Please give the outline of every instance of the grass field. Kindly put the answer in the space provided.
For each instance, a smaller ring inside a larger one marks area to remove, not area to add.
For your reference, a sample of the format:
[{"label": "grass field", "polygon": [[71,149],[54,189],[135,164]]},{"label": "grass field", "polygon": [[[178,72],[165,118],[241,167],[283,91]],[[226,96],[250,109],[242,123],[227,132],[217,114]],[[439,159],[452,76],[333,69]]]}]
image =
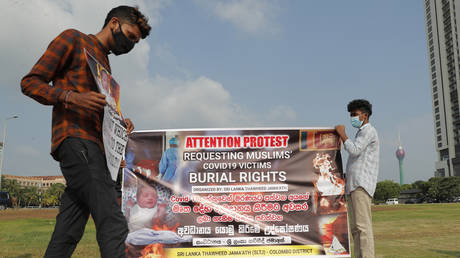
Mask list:
[{"label": "grass field", "polygon": [[373,220],[375,241],[376,257],[437,257],[460,257],[460,203],[450,203],[448,204],[416,204],[387,206],[388,205],[375,206],[373,209]]},{"label": "grass field", "polygon": [[[373,206],[373,215],[376,252],[376,257],[453,257],[460,257],[460,204],[422,204],[416,205]],[[0,211],[0,257],[42,257],[53,229],[56,210],[36,209],[11,209],[4,211]],[[99,257],[98,247],[95,238],[95,229],[93,223],[90,219],[83,238],[76,250],[73,257]]]},{"label": "grass field", "polygon": [[[37,257],[43,257],[46,248],[54,227],[57,209],[9,209],[4,211],[0,211],[0,257],[22,258]],[[96,240],[94,222],[90,219],[87,225],[85,233],[82,239],[76,249],[72,257],[100,257]]]}]

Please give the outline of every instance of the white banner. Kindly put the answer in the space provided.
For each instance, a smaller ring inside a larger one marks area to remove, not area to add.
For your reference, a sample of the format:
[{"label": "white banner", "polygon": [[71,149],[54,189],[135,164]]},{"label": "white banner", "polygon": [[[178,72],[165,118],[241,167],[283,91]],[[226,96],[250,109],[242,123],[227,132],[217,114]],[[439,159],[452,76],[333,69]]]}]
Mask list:
[{"label": "white banner", "polygon": [[116,181],[120,166],[121,161],[124,155],[127,142],[127,133],[123,117],[120,108],[119,102],[120,94],[120,86],[113,78],[109,72],[85,49],[87,61],[100,92],[106,96],[106,100],[108,104],[104,109],[104,117],[102,127],[104,148],[107,162],[107,165],[113,180]]}]

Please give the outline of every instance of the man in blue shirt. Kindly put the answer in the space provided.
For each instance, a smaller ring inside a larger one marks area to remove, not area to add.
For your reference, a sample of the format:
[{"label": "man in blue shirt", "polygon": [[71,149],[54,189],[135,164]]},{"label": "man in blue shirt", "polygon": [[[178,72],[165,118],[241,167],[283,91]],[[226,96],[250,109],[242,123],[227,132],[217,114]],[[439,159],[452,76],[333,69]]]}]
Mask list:
[{"label": "man in blue shirt", "polygon": [[336,126],[336,130],[344,144],[344,148],[349,154],[346,170],[346,191],[348,203],[348,209],[350,212],[350,225],[354,243],[354,254],[356,258],[366,257],[374,257],[374,242],[372,226],[371,201],[375,191],[378,173],[379,163],[379,142],[376,129],[369,123],[369,118],[372,113],[372,105],[366,100],[359,99],[351,101],[348,105],[347,108],[350,113],[352,127],[359,128],[354,141],[350,140],[345,132],[345,127],[341,125]]}]

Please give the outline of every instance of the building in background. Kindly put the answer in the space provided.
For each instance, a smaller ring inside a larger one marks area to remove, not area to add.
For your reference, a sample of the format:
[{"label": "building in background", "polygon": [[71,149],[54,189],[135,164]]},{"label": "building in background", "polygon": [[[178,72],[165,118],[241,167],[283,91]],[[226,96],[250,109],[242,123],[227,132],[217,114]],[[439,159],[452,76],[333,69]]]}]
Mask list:
[{"label": "building in background", "polygon": [[460,56],[459,51],[458,31],[460,28],[460,0],[425,0],[424,3],[428,54],[428,58],[431,82],[432,105],[434,120],[435,146],[438,153],[438,160],[435,165],[435,176],[460,176],[460,129],[459,94],[460,77],[459,60]]},{"label": "building in background", "polygon": [[47,189],[53,185],[54,184],[60,183],[66,185],[66,182],[63,176],[20,176],[3,174],[4,178],[7,179],[12,180],[16,180],[21,186],[25,187],[29,187],[33,186],[38,188]]}]

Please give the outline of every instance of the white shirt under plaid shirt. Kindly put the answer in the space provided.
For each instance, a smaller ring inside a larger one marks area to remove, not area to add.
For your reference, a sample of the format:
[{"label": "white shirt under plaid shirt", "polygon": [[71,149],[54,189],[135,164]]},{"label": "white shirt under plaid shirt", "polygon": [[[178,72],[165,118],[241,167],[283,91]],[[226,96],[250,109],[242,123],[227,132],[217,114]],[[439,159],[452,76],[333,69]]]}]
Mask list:
[{"label": "white shirt under plaid shirt", "polygon": [[355,137],[355,141],[348,139],[344,142],[344,148],[349,154],[346,170],[346,193],[349,194],[357,188],[360,187],[364,188],[370,196],[373,196],[375,191],[377,180],[379,165],[379,142],[377,132],[375,128],[371,124],[367,123],[360,128]]}]

